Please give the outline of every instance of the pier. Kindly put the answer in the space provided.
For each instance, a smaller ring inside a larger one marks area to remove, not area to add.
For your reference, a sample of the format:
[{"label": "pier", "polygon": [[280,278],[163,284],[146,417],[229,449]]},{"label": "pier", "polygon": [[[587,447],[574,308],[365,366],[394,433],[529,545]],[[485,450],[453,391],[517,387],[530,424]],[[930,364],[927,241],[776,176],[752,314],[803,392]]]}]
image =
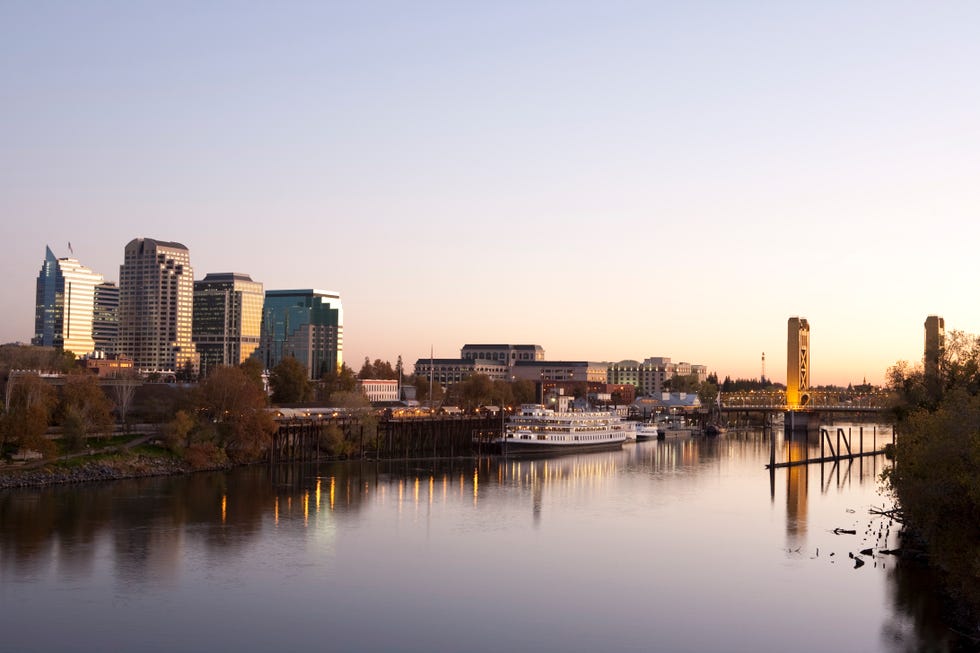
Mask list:
[{"label": "pier", "polygon": [[445,415],[402,417],[382,417],[370,412],[357,412],[282,418],[277,420],[278,427],[274,435],[269,457],[270,463],[342,458],[369,459],[402,459],[468,456],[478,452],[481,439],[474,434],[491,434],[496,438],[501,432],[501,418],[490,415]]},{"label": "pier", "polygon": [[[820,456],[816,458],[811,458],[807,455],[802,459],[776,462],[776,445],[775,430],[770,431],[770,461],[765,468],[770,469],[792,467],[820,463],[834,463],[845,460],[885,454],[887,450],[874,448],[877,441],[877,426],[872,426],[873,430],[870,441],[872,445],[871,450],[865,451],[864,447],[865,441],[864,426],[859,426],[858,431],[857,451],[853,450],[851,445],[853,432],[852,427],[848,427],[846,431],[841,427],[836,427],[836,444],[828,428],[820,428]],[[894,445],[896,436],[893,429],[891,445]],[[808,454],[808,447],[803,447],[804,454]]]}]

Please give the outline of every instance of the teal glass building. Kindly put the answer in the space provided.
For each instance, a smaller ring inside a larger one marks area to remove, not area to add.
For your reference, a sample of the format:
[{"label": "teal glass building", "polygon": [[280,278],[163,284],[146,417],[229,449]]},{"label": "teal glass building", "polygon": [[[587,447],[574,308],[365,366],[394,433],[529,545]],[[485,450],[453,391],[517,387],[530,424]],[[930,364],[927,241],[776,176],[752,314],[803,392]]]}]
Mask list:
[{"label": "teal glass building", "polygon": [[339,371],[343,361],[343,310],[339,293],[314,289],[266,290],[263,308],[260,345],[257,355],[267,370],[275,367],[285,356],[292,356],[305,366],[311,379],[318,379],[327,373]]}]

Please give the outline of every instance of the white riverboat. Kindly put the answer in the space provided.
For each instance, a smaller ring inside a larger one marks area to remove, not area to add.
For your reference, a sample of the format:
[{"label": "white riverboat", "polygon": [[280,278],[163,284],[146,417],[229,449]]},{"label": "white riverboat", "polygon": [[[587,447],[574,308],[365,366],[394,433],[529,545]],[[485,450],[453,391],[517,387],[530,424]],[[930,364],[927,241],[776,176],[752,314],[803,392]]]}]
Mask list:
[{"label": "white riverboat", "polygon": [[636,439],[638,442],[656,439],[660,438],[662,434],[659,425],[653,420],[649,420],[651,421],[638,423],[636,429]]},{"label": "white riverboat", "polygon": [[504,428],[504,435],[495,441],[503,453],[557,453],[618,448],[627,440],[635,437],[635,422],[626,421],[616,413],[607,411],[556,411],[539,404],[524,404],[516,414],[510,417]]}]

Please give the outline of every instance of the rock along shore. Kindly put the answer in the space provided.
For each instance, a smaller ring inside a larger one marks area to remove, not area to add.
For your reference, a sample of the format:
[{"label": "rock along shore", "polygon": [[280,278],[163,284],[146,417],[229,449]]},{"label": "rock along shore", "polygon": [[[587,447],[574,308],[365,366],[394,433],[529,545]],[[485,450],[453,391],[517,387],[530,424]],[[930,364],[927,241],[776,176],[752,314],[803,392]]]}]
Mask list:
[{"label": "rock along shore", "polygon": [[184,474],[193,471],[187,464],[177,459],[139,455],[119,458],[95,460],[70,467],[59,466],[54,464],[34,469],[20,469],[0,466],[0,490],[73,483],[114,480],[154,476]]}]

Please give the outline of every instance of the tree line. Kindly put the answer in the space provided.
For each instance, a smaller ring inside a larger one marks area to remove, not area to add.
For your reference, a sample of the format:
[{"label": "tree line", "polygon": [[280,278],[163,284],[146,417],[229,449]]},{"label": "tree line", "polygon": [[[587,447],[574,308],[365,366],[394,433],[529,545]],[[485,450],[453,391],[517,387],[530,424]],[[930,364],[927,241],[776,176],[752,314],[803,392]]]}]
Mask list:
[{"label": "tree line", "polygon": [[928,553],[928,560],[942,572],[948,591],[958,609],[961,620],[976,633],[980,618],[980,463],[980,338],[954,330],[948,336],[938,366],[930,370],[901,361],[888,370],[888,386],[893,397],[892,410],[898,430],[895,448],[895,464],[885,474],[898,502],[897,516],[905,525],[904,537],[906,547],[922,546]]}]

